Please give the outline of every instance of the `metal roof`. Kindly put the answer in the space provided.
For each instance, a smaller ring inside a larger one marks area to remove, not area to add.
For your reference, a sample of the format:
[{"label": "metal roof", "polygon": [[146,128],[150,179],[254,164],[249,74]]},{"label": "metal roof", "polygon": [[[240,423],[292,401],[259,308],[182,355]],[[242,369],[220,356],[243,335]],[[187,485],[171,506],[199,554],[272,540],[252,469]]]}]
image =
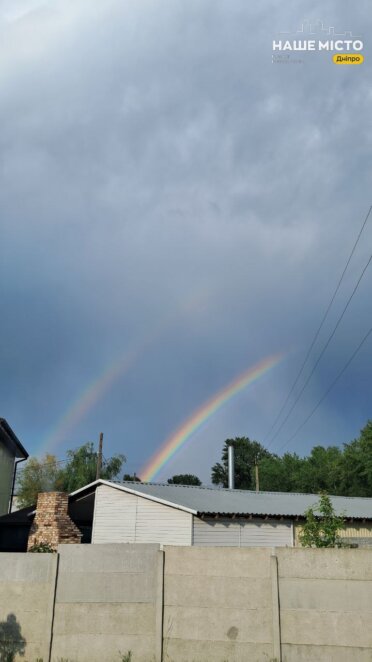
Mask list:
[{"label": "metal roof", "polygon": [[[178,507],[193,511],[198,515],[245,516],[253,515],[262,516],[289,517],[302,517],[307,509],[316,505],[319,500],[319,495],[311,494],[272,492],[256,492],[245,490],[234,490],[203,487],[162,484],[132,482],[128,481],[119,483],[104,481],[97,481],[108,485],[133,492]],[[348,518],[363,519],[372,519],[372,498],[330,496],[336,514],[343,515]]]}]

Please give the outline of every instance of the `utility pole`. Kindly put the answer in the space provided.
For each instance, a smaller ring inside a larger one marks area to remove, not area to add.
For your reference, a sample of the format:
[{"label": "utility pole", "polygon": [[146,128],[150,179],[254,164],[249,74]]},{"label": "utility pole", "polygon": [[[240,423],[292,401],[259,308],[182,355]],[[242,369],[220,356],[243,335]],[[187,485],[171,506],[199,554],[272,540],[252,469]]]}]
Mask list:
[{"label": "utility pole", "polygon": [[256,492],[259,492],[259,469],[258,462],[258,458],[256,455],[255,460],[255,474],[256,488]]},{"label": "utility pole", "polygon": [[100,477],[102,466],[102,458],[103,438],[103,434],[101,431],[99,438],[99,447],[97,459],[96,479],[97,481]]}]

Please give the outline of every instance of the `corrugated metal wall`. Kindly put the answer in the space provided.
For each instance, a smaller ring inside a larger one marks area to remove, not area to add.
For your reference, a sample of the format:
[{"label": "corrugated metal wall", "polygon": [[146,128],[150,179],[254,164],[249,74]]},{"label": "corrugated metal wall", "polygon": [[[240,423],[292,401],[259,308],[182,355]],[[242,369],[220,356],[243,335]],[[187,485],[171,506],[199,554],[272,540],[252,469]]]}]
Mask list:
[{"label": "corrugated metal wall", "polygon": [[192,525],[192,515],[186,512],[130,494],[118,489],[102,485],[96,489],[94,520],[93,524],[92,543],[115,543],[119,542],[156,543],[171,545],[191,545]]},{"label": "corrugated metal wall", "polygon": [[229,546],[233,547],[268,546],[293,546],[292,526],[290,521],[268,520],[253,519],[251,520],[242,519],[220,518],[216,519],[210,518],[202,520],[194,516],[193,537],[193,544],[196,546]]}]

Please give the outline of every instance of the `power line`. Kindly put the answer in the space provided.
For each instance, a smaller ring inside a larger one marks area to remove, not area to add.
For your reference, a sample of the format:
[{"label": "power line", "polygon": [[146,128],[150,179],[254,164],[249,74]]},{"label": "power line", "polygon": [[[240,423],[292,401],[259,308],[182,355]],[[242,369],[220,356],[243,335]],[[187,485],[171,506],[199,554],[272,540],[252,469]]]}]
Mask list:
[{"label": "power line", "polygon": [[[272,437],[270,442],[267,447],[268,449],[281,431],[298,402],[311,379],[320,361],[325,353],[337,330],[351,302],[368,267],[372,260],[372,254],[371,254],[360,275],[353,290],[346,303],[333,329],[326,342],[313,367],[308,377],[284,419],[278,429]],[[292,392],[296,385],[306,363],[324,322],[339,288],[346,270],[364,227],[372,210],[371,206],[351,253],[346,266],[340,279],[330,304],[327,309],[326,313],[310,347],[305,360],[303,363],[299,373],[275,422],[276,423],[284,409]],[[274,425],[270,428],[273,430]]]},{"label": "power line", "polygon": [[[318,328],[309,347],[304,360],[288,394],[280,410],[265,437],[267,439],[270,435],[285,409],[290,397],[294,390],[305,367],[318,337],[327,317],[335,299],[344,277],[364,229],[372,210],[372,205],[371,205],[356,239],[340,278],[325,312]],[[268,444],[271,445],[272,441]]]},{"label": "power line", "polygon": [[296,430],[288,440],[279,448],[278,452],[291,442],[298,433],[305,425],[310,419],[328,395],[343,374],[351,363],[361,348],[372,332],[372,326],[365,335],[351,356],[336,377],[332,382],[326,391],[313,409],[300,426]]}]

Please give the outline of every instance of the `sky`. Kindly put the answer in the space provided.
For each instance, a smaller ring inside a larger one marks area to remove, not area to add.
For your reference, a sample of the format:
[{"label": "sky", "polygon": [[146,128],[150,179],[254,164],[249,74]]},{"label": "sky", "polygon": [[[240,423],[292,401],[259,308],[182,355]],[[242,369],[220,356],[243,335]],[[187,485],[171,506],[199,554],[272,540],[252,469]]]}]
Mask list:
[{"label": "sky", "polygon": [[[211,466],[220,459],[224,439],[248,435],[280,454],[285,450],[306,455],[315,444],[340,445],[356,437],[371,415],[371,336],[309,422],[291,439],[372,325],[371,297],[372,265],[366,271],[342,321],[309,384],[281,431],[270,444],[268,432],[292,385],[335,288],[372,201],[372,161],[371,14],[368,2],[290,0],[248,3],[244,0],[149,0],[92,2],[88,0],[0,0],[0,293],[2,305],[0,355],[0,415],[6,419],[31,455],[55,454],[63,461],[67,451],[104,434],[104,455],[126,454],[126,472],[137,472],[208,401],[257,363],[280,354],[279,363],[222,405],[196,431],[154,478],[164,480],[176,473],[194,473],[209,484]],[[283,31],[295,32],[308,19],[363,38],[365,63],[358,66],[336,66],[330,52],[290,54],[291,62],[273,62],[272,42]],[[302,378],[309,374],[372,251],[372,221],[370,217]]]}]

